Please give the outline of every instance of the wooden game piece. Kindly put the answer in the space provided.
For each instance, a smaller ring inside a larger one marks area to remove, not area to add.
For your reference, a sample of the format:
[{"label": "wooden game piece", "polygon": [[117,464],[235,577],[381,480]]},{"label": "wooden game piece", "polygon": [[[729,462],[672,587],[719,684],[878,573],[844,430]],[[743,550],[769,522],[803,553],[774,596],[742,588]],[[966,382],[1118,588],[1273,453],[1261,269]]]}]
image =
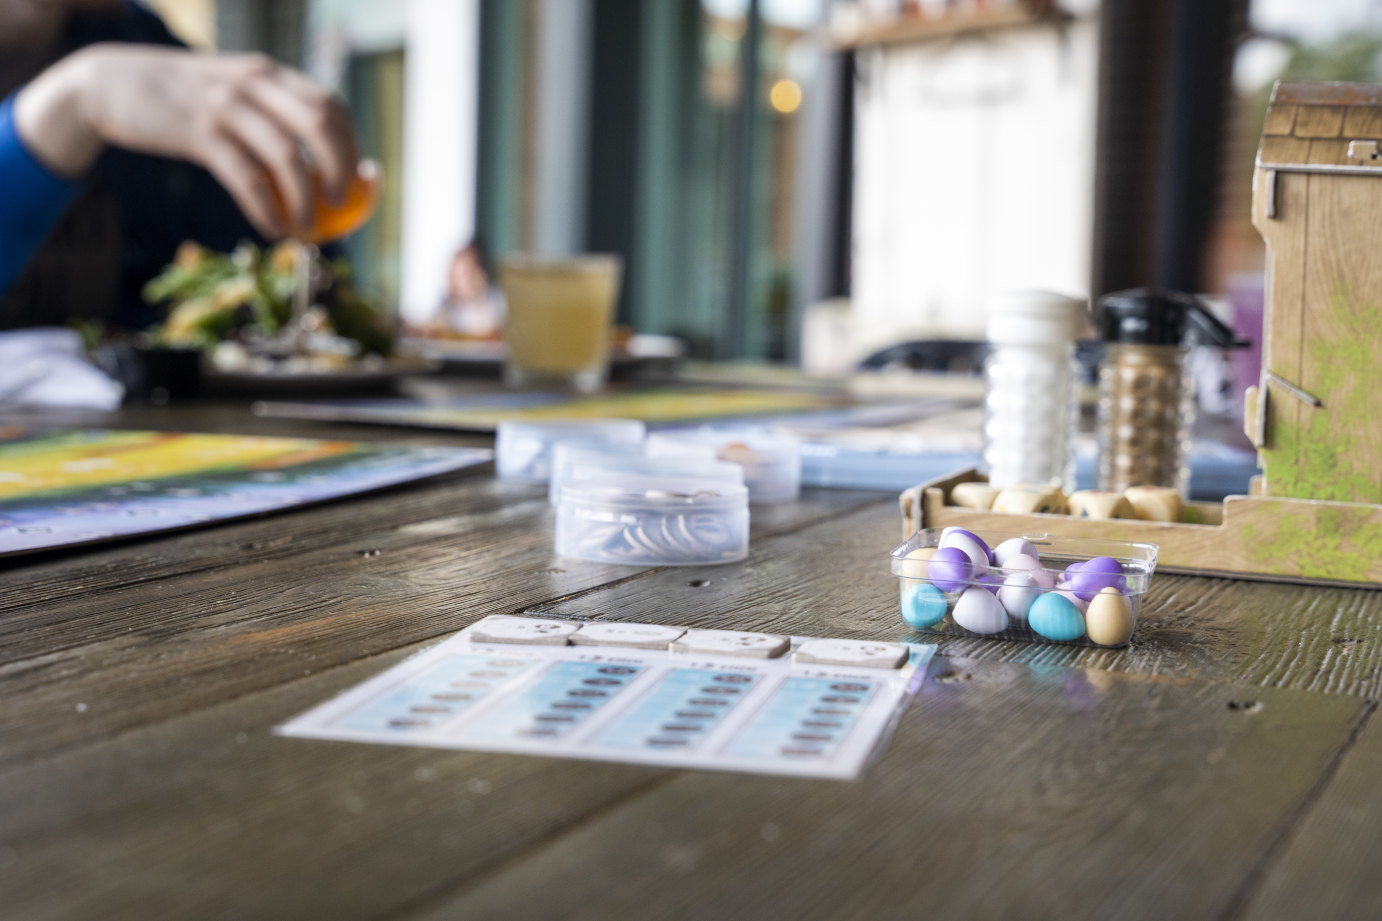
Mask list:
[{"label": "wooden game piece", "polygon": [[956,485],[952,490],[950,496],[951,505],[979,510],[987,510],[992,508],[999,491],[985,483],[973,482],[967,482]]},{"label": "wooden game piece", "polygon": [[909,656],[909,650],[901,644],[835,639],[813,639],[802,644],[793,655],[793,662],[804,664],[818,664],[868,668],[895,669],[905,664]]},{"label": "wooden game piece", "polygon": [[506,615],[491,615],[478,622],[470,630],[469,637],[472,642],[564,646],[581,625],[574,622]]},{"label": "wooden game piece", "polygon": [[686,628],[642,623],[602,623],[584,623],[570,638],[570,644],[577,645],[610,646],[649,649],[664,649],[686,632]]},{"label": "wooden game piece", "polygon": [[994,500],[992,511],[1007,514],[1047,514],[1062,515],[1067,513],[1068,507],[1067,499],[1059,488],[1038,484],[1017,484],[1003,489]]},{"label": "wooden game piece", "polygon": [[1069,499],[1069,514],[1078,517],[1097,519],[1127,519],[1137,517],[1134,507],[1124,494],[1106,490],[1082,490],[1072,493]]},{"label": "wooden game piece", "polygon": [[1168,522],[1178,522],[1181,518],[1183,502],[1180,495],[1174,488],[1153,486],[1138,486],[1127,489],[1124,494],[1132,506],[1137,518],[1144,520]]},{"label": "wooden game piece", "polygon": [[790,647],[789,637],[758,633],[708,629],[690,629],[681,637],[670,644],[669,648],[672,653],[739,656],[754,658],[774,658],[780,656]]}]

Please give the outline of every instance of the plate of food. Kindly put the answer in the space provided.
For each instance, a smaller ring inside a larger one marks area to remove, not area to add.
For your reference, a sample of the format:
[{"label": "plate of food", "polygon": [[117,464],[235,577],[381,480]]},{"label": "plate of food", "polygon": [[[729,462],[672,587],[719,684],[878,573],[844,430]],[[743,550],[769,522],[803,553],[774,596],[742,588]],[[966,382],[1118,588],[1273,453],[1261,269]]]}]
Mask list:
[{"label": "plate of food", "polygon": [[198,350],[201,354],[201,393],[213,395],[314,394],[356,393],[388,389],[400,376],[432,370],[437,363],[422,356],[397,354],[394,318],[355,289],[346,260],[320,258],[315,249],[291,241],[266,249],[245,242],[229,254],[211,252],[192,242],[182,244],[173,262],[144,288],[145,299],[168,306],[167,320],[147,333],[139,347],[148,352]]}]

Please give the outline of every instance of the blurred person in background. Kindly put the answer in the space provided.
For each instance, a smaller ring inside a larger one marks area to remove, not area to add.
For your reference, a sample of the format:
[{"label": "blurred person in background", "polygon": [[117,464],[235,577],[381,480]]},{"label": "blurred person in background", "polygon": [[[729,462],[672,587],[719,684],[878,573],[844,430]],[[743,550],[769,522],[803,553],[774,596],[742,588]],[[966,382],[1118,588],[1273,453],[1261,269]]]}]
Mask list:
[{"label": "blurred person in background", "polygon": [[139,329],[159,319],[157,310],[143,303],[139,289],[171,260],[180,242],[190,239],[224,252],[245,238],[260,243],[285,237],[311,222],[313,171],[329,199],[337,201],[358,160],[356,140],[344,105],[302,74],[260,55],[219,55],[187,51],[152,12],[129,0],[0,0],[0,297],[0,328],[59,323],[78,317],[99,319],[116,328]]},{"label": "blurred person in background", "polygon": [[502,293],[491,281],[484,250],[480,241],[476,239],[459,249],[453,257],[448,270],[446,294],[433,323],[444,335],[458,335],[465,338],[486,339],[501,339],[505,312],[505,303]]}]

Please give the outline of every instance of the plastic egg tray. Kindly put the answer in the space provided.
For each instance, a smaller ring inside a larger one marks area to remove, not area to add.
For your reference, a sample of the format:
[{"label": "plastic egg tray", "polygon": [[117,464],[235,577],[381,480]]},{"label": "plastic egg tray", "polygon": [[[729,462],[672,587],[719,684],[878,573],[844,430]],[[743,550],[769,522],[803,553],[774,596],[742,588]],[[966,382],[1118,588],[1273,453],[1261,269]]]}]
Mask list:
[{"label": "plastic egg tray", "polygon": [[970,531],[953,528],[921,530],[891,552],[891,571],[899,579],[901,618],[906,627],[921,632],[1091,646],[1120,647],[1128,644],[1135,630],[1141,603],[1155,569],[1158,547],[1149,543]]}]

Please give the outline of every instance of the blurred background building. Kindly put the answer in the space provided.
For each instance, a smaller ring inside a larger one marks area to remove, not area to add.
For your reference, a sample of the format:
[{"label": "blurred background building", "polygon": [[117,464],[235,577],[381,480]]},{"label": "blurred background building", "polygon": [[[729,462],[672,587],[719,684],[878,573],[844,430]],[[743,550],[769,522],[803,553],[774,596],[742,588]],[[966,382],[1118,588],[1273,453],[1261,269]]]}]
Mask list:
[{"label": "blurred background building", "polygon": [[229,50],[260,49],[305,68],[342,92],[354,108],[367,152],[382,162],[387,186],[377,218],[349,243],[361,280],[412,320],[430,315],[442,295],[447,264],[455,250],[477,236],[490,253],[616,251],[628,261],[620,318],[640,331],[682,336],[701,357],[799,360],[804,338],[847,363],[898,340],[981,338],[986,297],[995,289],[1039,287],[1085,296],[1150,283],[1220,295],[1228,310],[1260,311],[1264,251],[1248,220],[1252,160],[1268,93],[1275,79],[1382,81],[1382,3],[1373,0],[560,0],[154,0],[154,6],[189,43]]}]

